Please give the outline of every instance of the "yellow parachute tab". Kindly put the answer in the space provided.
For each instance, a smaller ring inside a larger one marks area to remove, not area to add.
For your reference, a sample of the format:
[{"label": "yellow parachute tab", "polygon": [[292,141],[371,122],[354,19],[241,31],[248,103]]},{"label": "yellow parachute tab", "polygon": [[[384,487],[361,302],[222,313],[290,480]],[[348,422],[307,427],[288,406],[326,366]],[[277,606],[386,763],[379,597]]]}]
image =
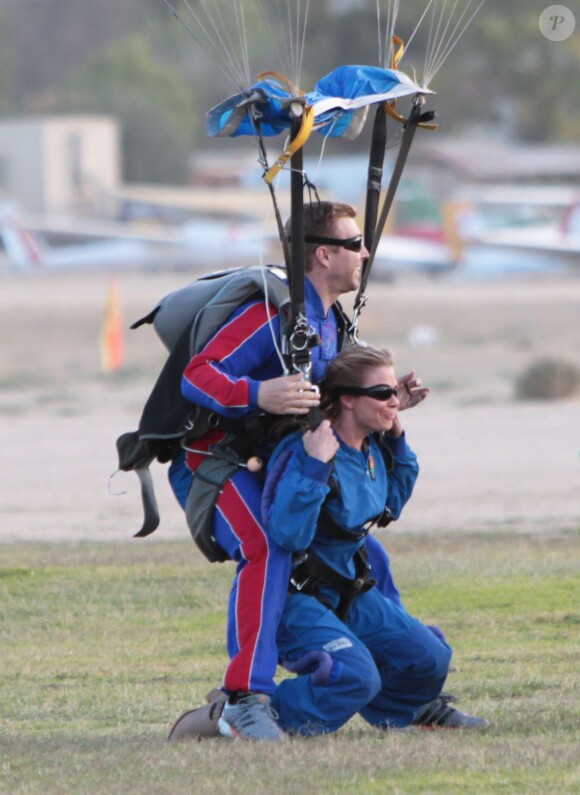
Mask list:
[{"label": "yellow parachute tab", "polygon": [[312,131],[314,122],[314,109],[309,106],[303,106],[302,121],[300,129],[297,134],[291,141],[268,171],[262,176],[267,184],[271,184],[280,171],[290,159],[294,153],[298,151],[307,141]]}]

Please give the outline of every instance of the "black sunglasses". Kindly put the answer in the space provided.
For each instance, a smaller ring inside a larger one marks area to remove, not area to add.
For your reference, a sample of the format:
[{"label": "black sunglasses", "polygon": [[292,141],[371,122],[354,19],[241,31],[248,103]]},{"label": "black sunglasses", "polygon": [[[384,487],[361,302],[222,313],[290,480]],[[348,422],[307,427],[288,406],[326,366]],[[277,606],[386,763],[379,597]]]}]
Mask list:
[{"label": "black sunglasses", "polygon": [[379,401],[386,401],[393,397],[397,397],[398,390],[397,386],[393,387],[381,384],[368,387],[354,387],[340,386],[336,388],[336,395],[367,396]]},{"label": "black sunglasses", "polygon": [[313,235],[306,235],[304,239],[306,243],[315,244],[338,246],[357,253],[361,251],[363,246],[363,236],[359,234],[350,238],[342,239]]}]

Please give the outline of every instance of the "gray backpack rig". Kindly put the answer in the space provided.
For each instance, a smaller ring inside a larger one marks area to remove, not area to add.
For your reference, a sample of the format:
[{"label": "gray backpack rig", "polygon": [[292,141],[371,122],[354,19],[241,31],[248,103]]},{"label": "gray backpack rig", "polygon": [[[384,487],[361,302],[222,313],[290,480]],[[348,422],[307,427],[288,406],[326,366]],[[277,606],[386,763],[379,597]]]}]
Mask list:
[{"label": "gray backpack rig", "polygon": [[256,417],[247,421],[226,419],[215,413],[186,401],[181,394],[181,377],[186,366],[241,304],[263,296],[278,309],[280,332],[284,336],[290,314],[290,301],[285,269],[275,266],[232,269],[204,276],[163,298],[149,314],[132,324],[132,329],[151,323],[170,353],[144,407],[138,430],[121,435],[116,442],[120,471],[135,471],[139,478],[144,512],[143,525],[134,537],[146,537],[158,528],[160,517],[149,467],[154,460],[165,464],[193,440],[199,438],[214,427],[226,431],[226,437],[198,468],[186,503],[186,518],[192,537],[205,556],[211,561],[222,561],[228,558],[213,538],[211,530],[213,509],[220,491],[242,461],[249,456],[256,437]]}]

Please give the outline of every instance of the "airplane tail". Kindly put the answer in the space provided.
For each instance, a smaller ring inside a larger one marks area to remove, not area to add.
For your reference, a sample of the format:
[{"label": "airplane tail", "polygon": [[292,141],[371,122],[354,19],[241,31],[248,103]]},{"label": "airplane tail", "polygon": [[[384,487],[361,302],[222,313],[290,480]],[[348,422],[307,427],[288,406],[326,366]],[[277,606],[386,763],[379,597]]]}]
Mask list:
[{"label": "airplane tail", "polygon": [[0,214],[0,241],[9,265],[22,270],[26,270],[41,267],[44,263],[43,247],[37,236],[23,227],[13,211],[5,211]]}]

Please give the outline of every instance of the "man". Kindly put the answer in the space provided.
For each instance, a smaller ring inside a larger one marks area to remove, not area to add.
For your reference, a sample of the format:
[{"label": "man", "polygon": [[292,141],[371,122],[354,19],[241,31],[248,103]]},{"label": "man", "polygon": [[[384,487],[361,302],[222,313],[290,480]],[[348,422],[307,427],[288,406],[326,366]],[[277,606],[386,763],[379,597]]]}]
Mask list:
[{"label": "man", "polygon": [[[259,517],[263,483],[256,473],[240,467],[223,487],[214,511],[213,536],[229,557],[238,563],[228,609],[228,650],[231,659],[223,681],[228,698],[222,717],[221,732],[258,739],[280,740],[283,736],[268,709],[277,663],[276,633],[290,576],[291,556],[269,539]],[[279,355],[280,327],[276,309],[261,298],[242,305],[186,367],[182,382],[183,397],[230,419],[239,419],[260,412],[277,415],[305,414],[319,404],[319,396],[300,374],[283,375]],[[358,288],[363,261],[368,255],[351,205],[320,202],[305,206],[305,300],[307,320],[322,342],[312,350],[313,382],[321,381],[329,361],[335,357],[340,346],[341,318],[333,307],[339,296]],[[225,437],[224,430],[214,429],[195,442],[195,451],[176,457],[170,468],[169,479],[178,499],[184,508],[195,473],[207,453]]]}]

